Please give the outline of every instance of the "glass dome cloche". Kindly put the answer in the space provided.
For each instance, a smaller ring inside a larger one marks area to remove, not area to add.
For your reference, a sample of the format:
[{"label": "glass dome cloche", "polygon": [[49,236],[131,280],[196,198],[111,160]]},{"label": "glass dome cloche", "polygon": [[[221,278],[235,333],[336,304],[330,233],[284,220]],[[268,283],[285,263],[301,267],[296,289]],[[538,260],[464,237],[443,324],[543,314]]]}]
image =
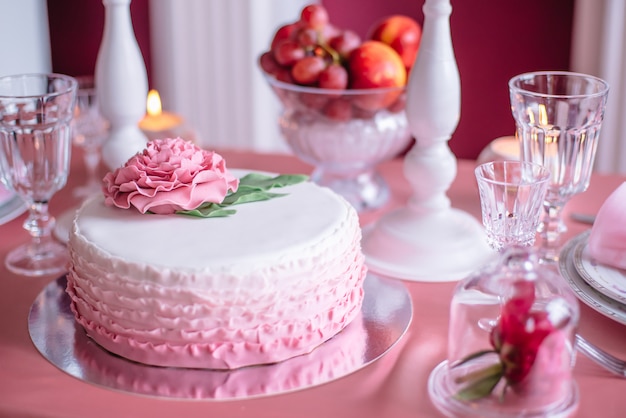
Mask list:
[{"label": "glass dome cloche", "polygon": [[436,407],[447,416],[516,417],[567,417],[576,409],[578,402],[578,389],[572,375],[575,358],[575,336],[580,315],[578,301],[563,279],[550,267],[540,263],[536,249],[524,247],[511,247],[490,265],[458,283],[451,302],[447,358],[434,369],[429,378],[429,394]]}]

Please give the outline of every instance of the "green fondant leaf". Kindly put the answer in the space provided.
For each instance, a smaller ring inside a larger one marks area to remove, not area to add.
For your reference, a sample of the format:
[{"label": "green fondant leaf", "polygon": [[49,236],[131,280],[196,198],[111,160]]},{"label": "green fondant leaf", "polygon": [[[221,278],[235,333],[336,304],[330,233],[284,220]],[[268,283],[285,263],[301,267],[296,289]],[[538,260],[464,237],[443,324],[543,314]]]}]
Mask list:
[{"label": "green fondant leaf", "polygon": [[297,184],[307,180],[309,176],[303,175],[280,175],[273,177],[257,173],[249,173],[240,179],[239,188],[254,188],[260,190],[268,190],[272,188],[286,187],[287,186]]},{"label": "green fondant leaf", "polygon": [[236,210],[232,209],[225,209],[219,205],[214,203],[210,203],[208,204],[204,204],[197,208],[193,210],[177,211],[177,214],[199,217],[203,218],[216,217],[225,217],[236,213]]},{"label": "green fondant leaf", "polygon": [[286,194],[282,194],[272,193],[264,191],[251,190],[249,191],[240,193],[238,192],[230,195],[225,198],[222,205],[233,205],[258,201],[269,200],[276,197],[280,197]]},{"label": "green fondant leaf", "polygon": [[210,217],[227,217],[237,212],[233,209],[224,209],[234,205],[259,201],[269,200],[278,197],[285,196],[285,194],[268,192],[270,189],[283,187],[300,183],[307,180],[309,176],[301,175],[280,175],[273,177],[256,173],[250,173],[241,178],[237,191],[226,196],[222,203],[206,203],[193,210],[178,211],[175,213],[179,214],[205,218]]}]

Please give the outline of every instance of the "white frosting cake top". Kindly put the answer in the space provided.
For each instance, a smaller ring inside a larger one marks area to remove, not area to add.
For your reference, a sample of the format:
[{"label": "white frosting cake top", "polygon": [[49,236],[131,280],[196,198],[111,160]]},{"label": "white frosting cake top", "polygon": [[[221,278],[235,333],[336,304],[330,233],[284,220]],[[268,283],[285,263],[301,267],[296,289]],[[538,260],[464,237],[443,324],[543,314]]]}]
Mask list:
[{"label": "white frosting cake top", "polygon": [[[132,208],[128,210],[105,206],[103,198],[99,197],[87,201],[80,210],[74,225],[74,241],[88,241],[111,258],[119,257],[129,262],[174,269],[202,270],[209,266],[212,270],[224,268],[230,269],[241,260],[263,264],[263,260],[280,258],[282,253],[298,253],[304,243],[308,246],[330,235],[349,219],[349,213],[353,210],[346,201],[329,190],[308,182],[276,190],[286,195],[276,199],[235,206],[237,214],[222,218],[203,218],[181,215],[142,214]],[[307,237],[306,243],[302,241],[302,237]]]}]

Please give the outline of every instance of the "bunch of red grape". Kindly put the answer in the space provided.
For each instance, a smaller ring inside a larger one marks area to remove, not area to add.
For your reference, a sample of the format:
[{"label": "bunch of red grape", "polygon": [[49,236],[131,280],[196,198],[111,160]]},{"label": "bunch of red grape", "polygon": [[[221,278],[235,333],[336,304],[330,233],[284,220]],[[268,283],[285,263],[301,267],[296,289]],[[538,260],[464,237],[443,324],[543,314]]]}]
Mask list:
[{"label": "bunch of red grape", "polygon": [[271,43],[270,50],[262,54],[260,58],[261,69],[283,82],[327,89],[348,89],[349,79],[348,70],[344,66],[351,52],[361,44],[361,37],[354,31],[340,29],[330,23],[328,13],[324,6],[317,4],[312,4],[303,8],[299,20],[281,27],[277,30]]}]

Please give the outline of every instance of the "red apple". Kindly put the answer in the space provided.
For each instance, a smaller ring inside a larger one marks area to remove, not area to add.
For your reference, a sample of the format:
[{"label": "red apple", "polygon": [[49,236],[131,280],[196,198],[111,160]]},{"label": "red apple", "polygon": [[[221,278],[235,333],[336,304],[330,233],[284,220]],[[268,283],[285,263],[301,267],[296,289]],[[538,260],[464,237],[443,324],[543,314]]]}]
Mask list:
[{"label": "red apple", "polygon": [[[348,70],[350,77],[350,89],[371,89],[383,87],[402,87],[406,85],[407,75],[404,64],[398,53],[388,45],[378,41],[369,41],[365,42],[353,50],[348,61]],[[355,99],[355,103],[367,110],[375,110],[384,108],[392,104],[401,93],[400,89],[383,93],[372,92],[365,97]]]},{"label": "red apple", "polygon": [[363,89],[383,87],[393,87],[404,86],[406,83],[406,71],[402,61],[398,54],[389,46],[379,41],[366,41],[352,51],[348,61],[348,69],[351,80],[351,88],[358,89]]},{"label": "red apple", "polygon": [[402,15],[394,15],[389,17],[384,18],[373,25],[369,35],[369,39],[380,41],[390,46],[399,54],[407,69],[411,68],[414,62],[418,52],[422,32],[421,27],[415,20],[410,17]]}]

